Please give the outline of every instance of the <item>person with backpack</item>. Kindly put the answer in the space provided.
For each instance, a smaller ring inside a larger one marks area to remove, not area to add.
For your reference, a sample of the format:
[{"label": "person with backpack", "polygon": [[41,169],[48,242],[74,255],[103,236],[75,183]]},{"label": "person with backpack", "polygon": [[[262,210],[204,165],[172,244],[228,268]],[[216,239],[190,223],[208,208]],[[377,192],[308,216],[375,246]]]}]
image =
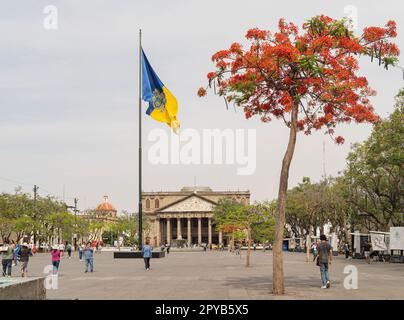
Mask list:
[{"label": "person with backpack", "polygon": [[32,250],[31,249],[28,245],[28,243],[24,242],[19,252],[19,259],[21,263],[21,275],[22,277],[26,277],[28,272],[28,266],[29,258],[32,254]]},{"label": "person with backpack", "polygon": [[72,247],[70,243],[67,243],[66,248],[66,250],[68,254],[68,259],[72,258],[71,257],[72,249]]},{"label": "person with backpack", "polygon": [[317,246],[317,250],[315,260],[316,258],[316,264],[320,267],[320,271],[322,283],[321,289],[326,289],[330,288],[329,267],[331,263],[332,259],[332,248],[331,246],[328,242],[327,238],[323,233],[320,237],[320,241],[321,241]]}]

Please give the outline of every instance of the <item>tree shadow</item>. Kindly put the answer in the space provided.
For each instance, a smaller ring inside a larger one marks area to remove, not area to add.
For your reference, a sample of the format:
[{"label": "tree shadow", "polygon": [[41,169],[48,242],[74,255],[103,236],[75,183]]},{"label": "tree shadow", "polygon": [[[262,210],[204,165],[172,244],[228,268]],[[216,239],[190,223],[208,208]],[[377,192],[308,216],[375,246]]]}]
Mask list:
[{"label": "tree shadow", "polygon": [[[271,276],[254,276],[252,277],[231,277],[227,278],[223,285],[235,289],[242,289],[256,291],[267,292],[267,293],[272,291],[272,286],[273,284]],[[320,276],[301,277],[303,276],[289,276],[285,277],[285,285],[286,289],[290,288],[297,289],[302,291],[313,288],[318,289],[321,285],[321,280]],[[339,281],[332,281],[332,285],[338,285],[342,283]]]}]

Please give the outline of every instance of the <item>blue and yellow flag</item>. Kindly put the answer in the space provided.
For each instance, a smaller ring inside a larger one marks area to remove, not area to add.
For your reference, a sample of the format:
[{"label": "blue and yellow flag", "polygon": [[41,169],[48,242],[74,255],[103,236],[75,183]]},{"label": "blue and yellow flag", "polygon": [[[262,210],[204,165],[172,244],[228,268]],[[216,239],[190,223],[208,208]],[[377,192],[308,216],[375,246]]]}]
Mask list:
[{"label": "blue and yellow flag", "polygon": [[146,112],[149,115],[155,120],[166,123],[170,126],[175,133],[178,133],[180,124],[176,117],[178,109],[178,104],[176,99],[170,91],[165,87],[151,66],[142,48],[142,100],[149,102],[149,106]]}]

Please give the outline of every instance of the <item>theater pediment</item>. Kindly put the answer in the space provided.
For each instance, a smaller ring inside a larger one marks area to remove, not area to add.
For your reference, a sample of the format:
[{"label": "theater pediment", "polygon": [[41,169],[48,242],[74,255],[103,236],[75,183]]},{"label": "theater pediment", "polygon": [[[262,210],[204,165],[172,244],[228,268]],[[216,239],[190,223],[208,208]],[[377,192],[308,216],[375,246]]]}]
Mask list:
[{"label": "theater pediment", "polygon": [[187,197],[186,197],[166,206],[157,211],[160,213],[171,212],[202,212],[200,211],[208,212],[212,211],[216,203],[210,200],[197,195],[192,195]]}]

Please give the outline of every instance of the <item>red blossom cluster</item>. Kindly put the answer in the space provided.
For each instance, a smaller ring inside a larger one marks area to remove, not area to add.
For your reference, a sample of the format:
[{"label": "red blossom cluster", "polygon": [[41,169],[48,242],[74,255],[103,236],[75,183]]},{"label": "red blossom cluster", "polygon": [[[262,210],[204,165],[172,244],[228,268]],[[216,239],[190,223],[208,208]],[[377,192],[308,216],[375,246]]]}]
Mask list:
[{"label": "red blossom cluster", "polygon": [[199,88],[197,94],[199,97],[202,97],[206,95],[206,89],[202,88]]},{"label": "red blossom cluster", "polygon": [[[263,122],[268,122],[273,117],[283,119],[287,125],[291,125],[289,118],[292,108],[299,108],[296,125],[299,130],[310,135],[312,129],[318,130],[324,127],[329,134],[334,134],[333,128],[339,123],[353,121],[374,123],[378,119],[368,97],[376,93],[370,88],[365,77],[357,75],[359,55],[367,55],[378,59],[386,64],[394,62],[399,53],[397,46],[389,40],[397,35],[395,21],[389,21],[385,27],[366,27],[360,37],[356,37],[343,25],[343,21],[335,20],[321,14],[302,25],[303,32],[299,34],[297,26],[280,19],[278,26],[279,31],[274,33],[256,28],[248,30],[246,38],[252,41],[249,49],[243,49],[239,43],[233,43],[228,50],[222,50],[211,56],[218,70],[208,73],[209,86],[215,81],[219,95],[225,96],[227,101],[232,101],[243,108],[247,119],[258,114]],[[199,97],[206,95],[206,89],[200,88],[198,92]],[[343,137],[336,137],[335,142],[343,144]]]}]

